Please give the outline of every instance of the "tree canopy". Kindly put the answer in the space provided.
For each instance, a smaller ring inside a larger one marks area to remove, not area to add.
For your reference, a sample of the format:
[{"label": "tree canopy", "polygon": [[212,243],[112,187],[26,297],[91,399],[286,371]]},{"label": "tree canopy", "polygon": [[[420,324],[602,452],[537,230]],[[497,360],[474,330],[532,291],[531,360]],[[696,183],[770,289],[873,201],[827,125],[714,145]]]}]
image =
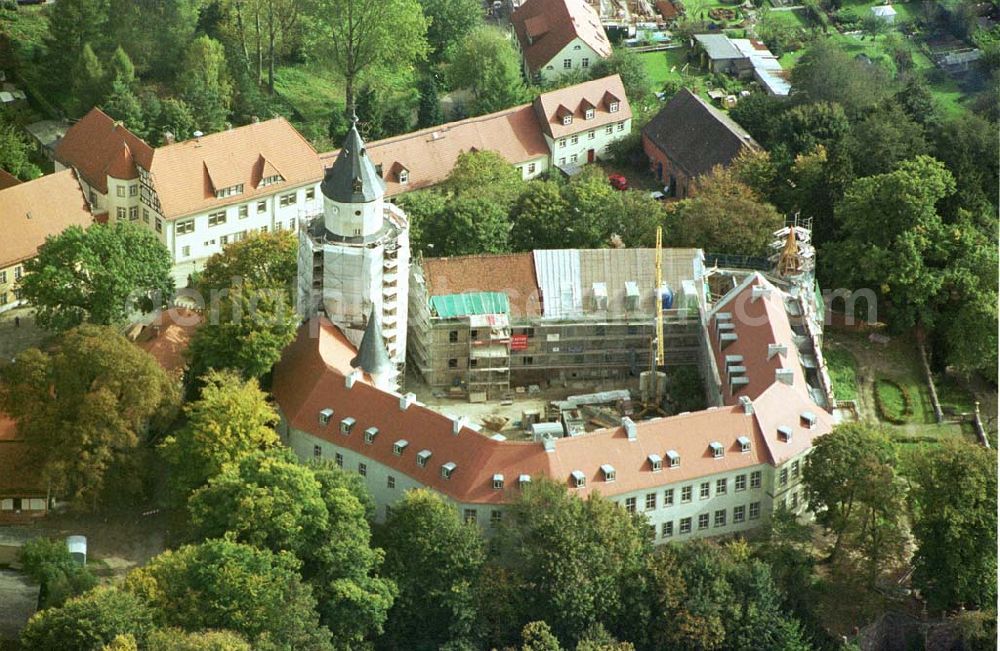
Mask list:
[{"label": "tree canopy", "polygon": [[54,649],[70,651],[93,651],[113,642],[120,635],[130,635],[142,640],[153,627],[155,613],[142,599],[113,587],[98,587],[78,597],[72,598],[60,607],[44,609],[34,614],[21,633],[20,643],[29,651],[48,651]]},{"label": "tree canopy", "polygon": [[197,286],[204,299],[209,300],[211,291],[226,289],[246,284],[265,289],[286,289],[290,291],[294,287],[297,271],[297,240],[293,231],[276,231],[265,233],[251,233],[245,239],[228,245],[220,252],[213,255],[206,263],[197,280]]},{"label": "tree canopy", "polygon": [[457,89],[468,89],[474,94],[473,113],[478,115],[498,111],[515,105],[527,100],[528,96],[523,80],[520,56],[506,33],[497,27],[483,25],[475,28],[464,36],[453,48],[449,55],[448,75],[451,87]]},{"label": "tree canopy", "polygon": [[37,256],[25,262],[25,275],[20,284],[23,298],[36,307],[36,321],[43,327],[54,330],[65,330],[85,322],[106,325],[121,324],[135,311],[147,312],[165,305],[173,289],[173,282],[170,276],[171,261],[169,252],[150,230],[128,222],[116,222],[108,225],[96,224],[86,229],[74,226],[48,238],[39,248]]}]

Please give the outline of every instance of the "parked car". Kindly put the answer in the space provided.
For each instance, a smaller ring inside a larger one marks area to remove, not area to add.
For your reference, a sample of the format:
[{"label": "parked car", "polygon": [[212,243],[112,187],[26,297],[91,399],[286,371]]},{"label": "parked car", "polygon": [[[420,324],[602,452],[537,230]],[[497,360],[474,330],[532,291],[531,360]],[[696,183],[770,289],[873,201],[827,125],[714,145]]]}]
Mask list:
[{"label": "parked car", "polygon": [[622,191],[629,189],[629,185],[628,181],[626,177],[620,174],[612,174],[608,176],[609,181],[613,188],[617,190]]}]

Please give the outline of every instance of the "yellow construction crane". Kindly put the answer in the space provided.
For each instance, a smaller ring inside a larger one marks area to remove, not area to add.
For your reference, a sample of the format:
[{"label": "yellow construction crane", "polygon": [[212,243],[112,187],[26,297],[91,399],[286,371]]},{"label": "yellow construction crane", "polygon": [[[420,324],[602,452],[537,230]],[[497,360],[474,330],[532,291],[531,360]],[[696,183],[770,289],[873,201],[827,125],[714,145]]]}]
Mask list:
[{"label": "yellow construction crane", "polygon": [[662,228],[658,226],[656,233],[656,250],[655,254],[656,288],[655,294],[656,304],[656,339],[657,343],[656,354],[656,368],[664,366],[664,335],[663,312],[663,300],[661,294],[663,284],[662,275]]}]

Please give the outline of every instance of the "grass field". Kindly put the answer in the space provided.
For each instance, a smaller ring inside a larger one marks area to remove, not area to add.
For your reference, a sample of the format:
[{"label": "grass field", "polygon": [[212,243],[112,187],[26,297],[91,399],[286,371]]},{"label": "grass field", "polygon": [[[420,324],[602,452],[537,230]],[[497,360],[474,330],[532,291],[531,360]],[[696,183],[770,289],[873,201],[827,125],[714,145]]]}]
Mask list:
[{"label": "grass field", "polygon": [[[653,88],[655,92],[659,92],[667,81],[682,81],[683,76],[680,70],[687,64],[686,57],[689,48],[683,47],[661,51],[640,53],[639,57],[645,67]],[[694,64],[689,64],[686,70],[691,73],[700,72]]]},{"label": "grass field", "polygon": [[856,363],[854,357],[847,349],[839,347],[827,347],[823,352],[824,357],[833,387],[836,400],[857,400],[858,396],[857,373]]},{"label": "grass field", "polygon": [[275,73],[275,90],[293,109],[292,122],[320,151],[333,148],[327,135],[329,121],[335,110],[341,110],[344,102],[344,88],[341,84],[333,80],[328,72],[321,72],[308,65],[301,64],[279,68]]}]

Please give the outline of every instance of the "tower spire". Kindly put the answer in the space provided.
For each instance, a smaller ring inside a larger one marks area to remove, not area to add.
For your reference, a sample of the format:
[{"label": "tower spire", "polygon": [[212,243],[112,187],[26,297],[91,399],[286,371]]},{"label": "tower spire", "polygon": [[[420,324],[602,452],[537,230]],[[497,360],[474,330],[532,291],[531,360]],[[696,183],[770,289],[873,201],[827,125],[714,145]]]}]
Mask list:
[{"label": "tower spire", "polygon": [[363,370],[375,379],[389,373],[394,370],[385,347],[380,324],[375,308],[373,304],[357,354],[351,361],[351,366]]},{"label": "tower spire", "polygon": [[385,190],[385,184],[368,155],[358,128],[358,118],[353,106],[349,109],[351,124],[335,163],[327,171],[321,186],[322,193],[330,200],[347,204],[368,203],[383,198]]}]

